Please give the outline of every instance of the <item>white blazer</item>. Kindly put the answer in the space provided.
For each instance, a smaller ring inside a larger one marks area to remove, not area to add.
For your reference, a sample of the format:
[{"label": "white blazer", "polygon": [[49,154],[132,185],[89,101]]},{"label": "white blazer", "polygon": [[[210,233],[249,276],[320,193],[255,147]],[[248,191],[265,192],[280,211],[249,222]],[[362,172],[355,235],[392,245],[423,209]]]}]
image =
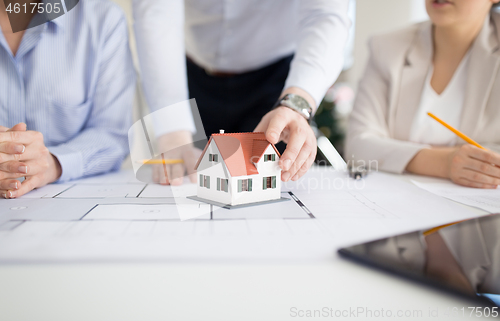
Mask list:
[{"label": "white blazer", "polygon": [[[403,173],[407,165],[420,150],[430,146],[408,142],[413,121],[418,109],[427,74],[432,63],[433,52],[432,27],[431,21],[427,21],[396,32],[374,37],[369,41],[370,57],[364,75],[360,83],[352,114],[349,121],[345,157],[349,160],[377,161],[380,170],[399,173]],[[487,148],[500,152],[500,15],[493,12],[485,23],[480,33],[472,45],[465,98],[461,123],[458,129]]]}]

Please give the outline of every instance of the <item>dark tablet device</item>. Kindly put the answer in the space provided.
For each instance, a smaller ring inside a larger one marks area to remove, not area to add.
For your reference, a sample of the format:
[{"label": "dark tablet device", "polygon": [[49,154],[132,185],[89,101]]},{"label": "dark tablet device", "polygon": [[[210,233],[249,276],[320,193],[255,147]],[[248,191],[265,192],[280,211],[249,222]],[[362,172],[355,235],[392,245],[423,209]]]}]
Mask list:
[{"label": "dark tablet device", "polygon": [[427,230],[413,232],[345,248],[339,250],[340,255],[349,259],[427,284],[458,295],[467,297],[490,307],[487,312],[493,317],[500,315],[500,214],[495,214]]}]

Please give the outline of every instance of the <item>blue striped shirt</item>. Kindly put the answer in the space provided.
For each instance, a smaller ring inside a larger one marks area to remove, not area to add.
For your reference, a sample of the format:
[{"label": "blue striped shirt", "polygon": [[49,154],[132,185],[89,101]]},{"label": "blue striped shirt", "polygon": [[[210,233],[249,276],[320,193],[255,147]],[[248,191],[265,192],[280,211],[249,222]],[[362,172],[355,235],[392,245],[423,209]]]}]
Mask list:
[{"label": "blue striped shirt", "polygon": [[4,36],[0,31],[0,125],[11,127],[20,122],[25,122],[29,130],[38,131],[43,134],[45,144],[62,165],[61,182],[118,169],[129,151],[127,133],[132,121],[132,106],[135,90],[135,74],[128,43],[127,24],[122,11],[117,5],[105,0],[82,0],[74,9],[62,16],[37,27],[26,30],[16,56],[13,56]]}]

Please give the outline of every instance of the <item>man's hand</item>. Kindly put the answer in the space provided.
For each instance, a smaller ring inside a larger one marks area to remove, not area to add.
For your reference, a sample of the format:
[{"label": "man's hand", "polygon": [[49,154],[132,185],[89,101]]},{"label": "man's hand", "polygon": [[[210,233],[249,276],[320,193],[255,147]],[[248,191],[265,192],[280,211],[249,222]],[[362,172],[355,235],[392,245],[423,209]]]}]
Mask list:
[{"label": "man's hand", "polygon": [[448,159],[448,177],[457,184],[469,187],[489,189],[497,188],[500,184],[500,155],[492,151],[481,149],[468,144],[460,147],[451,152]]},{"label": "man's hand", "polygon": [[291,179],[295,181],[305,174],[313,163],[315,159],[317,151],[317,145],[316,138],[310,126],[303,116],[296,112],[286,107],[279,107],[266,114],[256,128],[254,132],[264,132],[268,141],[276,145],[280,141],[287,143],[287,147],[280,160],[280,166],[282,170],[281,180],[285,182]]},{"label": "man's hand", "polygon": [[[10,129],[3,127],[0,128],[0,196],[4,198],[17,198],[29,192],[35,188],[41,187],[55,181],[60,177],[62,172],[60,164],[57,160],[48,150],[43,141],[43,136],[40,132],[32,131],[26,131],[26,124],[19,124]],[[25,180],[21,183],[15,178],[25,177]]]},{"label": "man's hand", "polygon": [[162,155],[163,159],[182,159],[185,163],[170,165],[155,165],[153,168],[153,178],[154,182],[164,185],[182,185],[185,174],[188,173],[191,182],[196,182],[196,175],[195,166],[198,159],[201,155],[201,150],[194,147],[193,143],[192,134],[188,131],[178,131],[176,132],[169,133],[157,138],[158,150],[165,151]]}]

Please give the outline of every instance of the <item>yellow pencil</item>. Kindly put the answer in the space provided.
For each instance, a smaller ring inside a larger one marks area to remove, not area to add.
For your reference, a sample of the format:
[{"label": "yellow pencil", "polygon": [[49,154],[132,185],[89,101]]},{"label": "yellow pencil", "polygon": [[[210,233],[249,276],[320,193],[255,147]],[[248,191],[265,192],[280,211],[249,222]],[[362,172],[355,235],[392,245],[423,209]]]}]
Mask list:
[{"label": "yellow pencil", "polygon": [[[451,131],[457,135],[459,137],[468,143],[482,149],[486,149],[485,148],[463,133],[445,122],[431,112],[426,113],[434,119]],[[422,235],[427,236],[436,232],[446,227],[454,225],[462,222],[464,221],[459,221],[461,222],[457,222],[440,226],[426,231]]]},{"label": "yellow pencil", "polygon": [[464,220],[462,221],[456,222],[448,224],[447,224],[433,228],[423,232],[423,235],[426,236],[427,236],[436,232],[444,228],[454,225],[464,222],[466,221]]},{"label": "yellow pencil", "polygon": [[167,165],[180,164],[185,162],[181,159],[168,159],[162,160],[158,159],[154,159],[152,160],[144,160],[138,161],[138,163],[143,164],[153,165],[154,164],[163,164]]},{"label": "yellow pencil", "polygon": [[468,143],[482,149],[486,149],[485,148],[466,135],[445,122],[436,116],[432,113],[428,112],[427,114],[434,119],[440,123],[458,136]]}]

